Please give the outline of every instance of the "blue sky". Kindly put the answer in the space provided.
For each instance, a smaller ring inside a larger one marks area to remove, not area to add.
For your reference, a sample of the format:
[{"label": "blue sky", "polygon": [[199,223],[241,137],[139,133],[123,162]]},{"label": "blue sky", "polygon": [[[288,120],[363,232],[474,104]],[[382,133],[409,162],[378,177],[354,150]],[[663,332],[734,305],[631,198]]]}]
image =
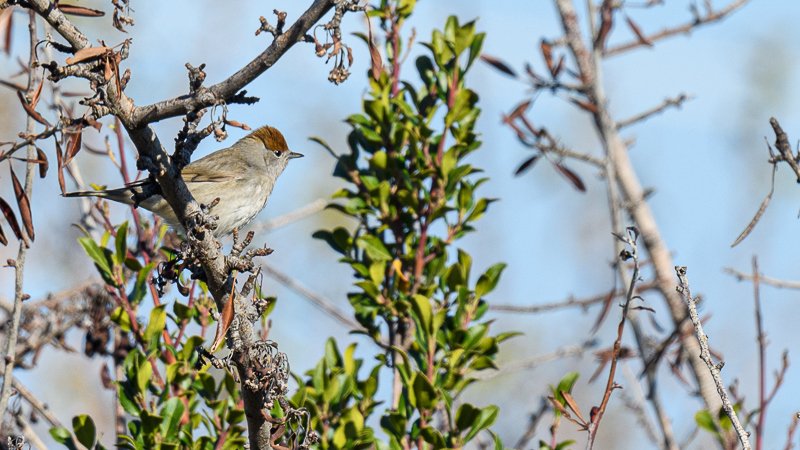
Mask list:
[{"label": "blue sky", "polygon": [[[623,119],[683,92],[695,97],[679,110],[671,110],[623,133],[637,140],[630,153],[643,185],[656,188],[650,203],[676,264],[688,266],[693,292],[704,295],[703,312],[713,314],[705,329],[712,346],[725,355],[724,381],[736,380],[752,409],[758,396],[752,285],[738,282],[721,271],[726,265],[749,272],[751,255],[757,254],[764,274],[791,281],[799,279],[797,254],[800,199],[794,178],[785,167],[779,170],[772,204],[750,237],[733,250],[729,246],[748,222],[769,189],[769,169],[763,136],[775,140],[767,120],[776,115],[793,142],[800,138],[798,51],[800,7],[792,1],[755,0],[724,21],[606,61],[603,66],[610,108],[615,119]],[[578,193],[551,168],[543,164],[518,179],[511,175],[529,153],[499,118],[527,96],[527,86],[478,64],[467,82],[480,95],[483,112],[478,127],[485,145],[470,161],[491,176],[481,195],[501,198],[478,224],[478,231],[458,243],[473,255],[477,271],[502,260],[510,264],[490,302],[526,305],[599,293],[610,289],[612,251],[604,183],[595,170],[576,161],[568,164],[586,181],[588,193]],[[272,40],[268,35],[253,36],[260,15],[270,17],[273,8],[287,11],[290,22],[301,13],[306,2],[284,0],[269,2],[188,2],[133,2],[135,25],[126,37],[101,21],[77,20],[89,35],[113,44],[132,36],[131,56],[124,65],[133,71],[127,93],[140,106],[187,92],[186,62],[207,64],[207,84],[218,82],[252,59]],[[345,42],[354,47],[356,60],[350,80],[337,87],[325,80],[330,67],[313,55],[313,47],[299,45],[246,89],[263,100],[252,107],[233,106],[230,117],[253,126],[270,123],[283,131],[292,149],[307,155],[286,170],[260,220],[267,220],[329,195],[341,185],[330,176],[334,161],[307,137],[318,135],[342,150],[348,128],[342,119],[359,110],[369,58],[360,40],[348,34],[365,29],[362,16],[347,15],[344,22]],[[407,26],[416,28],[418,41],[424,40],[453,13],[463,21],[479,17],[478,30],[488,32],[484,50],[520,71],[527,61],[544,73],[538,42],[559,37],[560,28],[552,1],[421,1]],[[33,202],[40,239],[30,253],[27,289],[34,297],[69,286],[92,275],[77,271],[67,263],[82,256],[73,241],[79,234],[73,229],[63,238],[63,228],[76,218],[77,205],[61,199],[53,176],[37,184]],[[469,390],[466,399],[480,404],[497,403],[503,409],[496,428],[511,446],[541,396],[569,370],[582,372],[574,397],[585,410],[600,401],[603,386],[586,384],[595,367],[591,357],[558,361]],[[343,222],[334,212],[326,212],[256,239],[277,250],[268,260],[346,310],[351,275],[324,243],[310,238],[315,230]],[[367,359],[374,349],[293,293],[268,279],[265,286],[279,296],[271,336],[290,357],[293,369],[300,372],[316,363],[328,335],[336,336],[342,348],[352,341],[360,342],[360,354]],[[21,377],[66,421],[81,412],[110,416],[111,395],[86,396],[85,391],[97,391],[98,362],[49,350],[39,369]],[[520,330],[526,334],[503,347],[501,362],[530,357],[587,339],[597,308],[527,316],[496,314],[495,331]],[[587,113],[545,93],[536,100],[529,117],[575,150],[600,155],[601,150]],[[765,325],[769,334],[768,373],[779,367],[781,350],[788,347],[791,360],[800,350],[793,314],[799,294],[766,287],[762,291]],[[615,395],[599,436],[601,448],[649,448],[645,436],[628,425],[634,419]],[[766,447],[782,447],[800,385],[800,373],[793,365],[769,412]],[[692,417],[701,404],[664,370],[660,391],[680,439],[692,432]],[[648,33],[690,20],[689,2],[669,0],[664,5],[646,9],[628,7],[626,13]],[[86,369],[70,377],[76,397],[62,396],[46,385],[53,370],[66,362]],[[99,184],[120,184],[98,157],[80,154],[86,178]],[[597,336],[603,347],[612,345],[619,311],[615,310]],[[155,125],[163,143],[170,144],[182,122],[176,118]],[[666,326],[670,319],[659,296],[647,295],[646,302],[657,310],[655,319]],[[0,271],[0,296],[14,293],[10,268]],[[612,44],[632,38],[621,18],[609,37]],[[23,127],[17,110],[15,120],[0,141],[9,140]],[[17,70],[12,59],[2,58],[0,72],[5,77]],[[560,435],[585,440],[570,424],[562,424]],[[220,145],[209,138],[201,144],[198,155],[215,150]],[[15,46],[25,43],[24,26],[16,26]],[[15,256],[11,247],[0,249],[0,261]],[[1,93],[4,106],[17,108],[8,92]],[[692,448],[703,448],[709,441],[697,438]],[[416,81],[413,65],[406,66],[407,77]],[[547,424],[541,424],[537,437],[546,438]],[[86,6],[108,7],[104,2],[86,2]],[[80,335],[72,340],[80,348]]]}]

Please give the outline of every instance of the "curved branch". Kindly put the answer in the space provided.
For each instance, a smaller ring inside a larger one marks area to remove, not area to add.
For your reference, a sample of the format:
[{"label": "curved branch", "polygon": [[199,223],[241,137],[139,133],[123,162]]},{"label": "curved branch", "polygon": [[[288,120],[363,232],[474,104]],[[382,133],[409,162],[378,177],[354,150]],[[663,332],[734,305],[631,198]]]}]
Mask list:
[{"label": "curved branch", "polygon": [[306,39],[306,34],[317,21],[334,6],[334,0],[316,0],[302,16],[284,33],[276,37],[271,45],[252,61],[225,80],[207,88],[198,90],[195,94],[189,94],[141,107],[135,107],[131,113],[130,122],[134,128],[172,117],[184,115],[193,110],[214,105],[217,101],[223,101],[231,97],[276,63],[280,57],[296,43]]}]

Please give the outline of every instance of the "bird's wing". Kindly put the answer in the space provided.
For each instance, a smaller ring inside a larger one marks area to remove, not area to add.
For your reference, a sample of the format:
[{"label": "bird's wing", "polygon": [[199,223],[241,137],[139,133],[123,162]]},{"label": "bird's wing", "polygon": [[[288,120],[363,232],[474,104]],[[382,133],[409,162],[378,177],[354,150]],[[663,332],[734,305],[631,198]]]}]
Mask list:
[{"label": "bird's wing", "polygon": [[231,181],[237,178],[233,175],[220,173],[205,173],[201,174],[193,171],[186,167],[182,172],[182,177],[186,183],[195,182],[195,183],[206,182],[218,182]]}]

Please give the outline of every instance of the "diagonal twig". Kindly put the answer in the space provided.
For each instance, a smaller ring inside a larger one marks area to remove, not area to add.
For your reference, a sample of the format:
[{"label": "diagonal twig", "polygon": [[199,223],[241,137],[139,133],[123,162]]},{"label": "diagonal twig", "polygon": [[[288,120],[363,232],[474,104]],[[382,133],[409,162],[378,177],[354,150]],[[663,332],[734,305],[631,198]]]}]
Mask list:
[{"label": "diagonal twig", "polygon": [[301,208],[283,215],[271,220],[254,224],[248,228],[257,234],[270,232],[275,230],[281,228],[315,214],[325,209],[330,202],[324,199],[318,199],[313,202]]},{"label": "diagonal twig", "polygon": [[690,317],[700,344],[700,357],[706,365],[710,371],[720,397],[722,401],[723,409],[732,422],[744,450],[751,450],[748,434],[744,429],[733,407],[726,391],[724,383],[721,378],[720,370],[724,365],[723,361],[715,365],[712,361],[708,345],[708,338],[703,331],[702,324],[699,318],[696,307],[697,299],[692,297],[691,294],[686,273],[686,267],[675,267],[680,283],[677,288],[678,292],[682,294],[689,311]]},{"label": "diagonal twig", "polygon": [[618,130],[622,129],[647,119],[654,115],[658,114],[670,107],[680,108],[683,104],[685,102],[694,98],[682,92],[679,96],[672,98],[667,98],[660,104],[650,109],[631,117],[618,122],[616,126]]},{"label": "diagonal twig", "polygon": [[696,28],[700,26],[713,23],[721,20],[742,7],[750,0],[736,0],[724,8],[715,12],[709,10],[705,16],[701,17],[697,14],[693,21],[678,26],[665,28],[658,32],[647,36],[643,39],[638,38],[632,41],[606,49],[603,53],[604,57],[614,56],[623,53],[628,50],[644,46],[650,46],[657,41],[680,34],[689,34]]}]

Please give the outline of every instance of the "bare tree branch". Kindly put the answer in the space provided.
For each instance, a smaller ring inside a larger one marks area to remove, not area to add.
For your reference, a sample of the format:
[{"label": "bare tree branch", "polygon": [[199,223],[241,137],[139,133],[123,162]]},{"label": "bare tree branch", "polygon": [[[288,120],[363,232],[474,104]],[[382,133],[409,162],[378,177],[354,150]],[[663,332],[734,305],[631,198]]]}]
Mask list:
[{"label": "bare tree branch", "polygon": [[270,232],[275,230],[281,228],[315,214],[325,209],[330,202],[324,199],[318,199],[313,202],[301,208],[268,221],[254,224],[248,228],[257,234]]},{"label": "bare tree branch", "polygon": [[[785,281],[765,276],[759,276],[758,278],[759,282],[765,284],[780,288],[793,289],[800,289],[800,282]],[[753,275],[745,273],[729,267],[724,267],[724,272],[731,274],[739,281],[747,280],[752,281],[754,280]]]},{"label": "bare tree branch", "polygon": [[[665,28],[658,32],[647,36],[643,39],[638,39],[606,49],[603,53],[603,57],[611,57],[623,53],[628,50],[643,46],[647,46],[666,38],[680,34],[690,34],[694,29],[704,25],[713,23],[721,20],[742,7],[750,1],[748,0],[736,0],[724,8],[716,12],[709,10],[706,15],[701,17],[696,11],[694,20],[685,24],[669,28]],[[705,4],[710,5],[710,3]]]},{"label": "bare tree branch", "polygon": [[721,378],[720,371],[724,364],[723,361],[715,365],[712,361],[708,346],[708,338],[703,331],[702,324],[699,319],[696,307],[697,299],[692,297],[686,274],[686,267],[679,267],[675,267],[680,283],[677,289],[683,296],[688,307],[690,317],[695,329],[698,340],[700,344],[700,358],[705,363],[713,377],[718,393],[722,401],[723,408],[730,419],[738,435],[743,448],[746,450],[750,450],[750,446],[748,434],[743,428],[727,394],[724,383]]},{"label": "bare tree branch", "polygon": [[[489,304],[489,310],[501,312],[526,313],[534,314],[575,307],[579,307],[586,311],[589,306],[606,301],[609,296],[608,292],[594,296],[578,299],[571,297],[567,300],[549,303],[526,306],[522,306],[502,304]],[[636,293],[640,294],[644,292],[656,288],[652,283],[648,283],[637,286]],[[614,298],[626,295],[627,290],[618,290],[612,294]]]},{"label": "bare tree branch", "polygon": [[[673,322],[676,326],[682,326],[686,311],[680,298],[674,291],[674,276],[672,260],[669,249],[663,239],[654,217],[646,200],[646,192],[643,188],[634,169],[625,145],[619,135],[615,121],[611,118],[602,82],[602,68],[598,57],[593,57],[585,46],[577,20],[577,15],[572,0],[555,0],[565,34],[565,40],[577,64],[580,76],[587,86],[588,102],[596,106],[596,112],[592,113],[597,131],[606,150],[607,156],[613,160],[613,176],[618,184],[623,205],[641,233],[643,242],[654,268],[656,286],[667,302]],[[698,384],[698,389],[708,409],[713,411],[719,409],[719,399],[714,391],[714,384],[702,362],[694,358],[688,358],[692,370]],[[691,337],[680,342],[688,352],[696,354],[700,344]]]},{"label": "bare tree branch", "polygon": [[532,369],[543,364],[570,356],[582,356],[588,350],[597,346],[598,342],[595,338],[582,343],[563,347],[551,352],[528,359],[519,361],[515,361],[504,364],[499,370],[492,372],[481,372],[478,376],[478,378],[485,381],[516,372]]},{"label": "bare tree branch", "polygon": [[670,107],[680,108],[684,102],[692,99],[692,97],[686,94],[682,93],[678,96],[673,98],[667,98],[659,105],[655,107],[629,118],[618,122],[616,126],[618,130],[619,130],[647,119],[652,116],[660,113]]},{"label": "bare tree branch", "polygon": [[338,322],[351,330],[363,333],[367,331],[358,323],[351,318],[329,300],[322,296],[312,291],[287,274],[281,271],[271,264],[263,262],[261,266],[265,274],[269,276],[309,301],[326,313],[332,318]]},{"label": "bare tree branch", "polygon": [[[0,411],[6,411],[10,397],[14,366],[18,355],[16,351],[19,328],[22,314],[24,294],[23,285],[24,268],[26,256],[27,242],[20,242],[17,258],[12,264],[15,270],[15,291],[14,306],[12,314],[11,324],[6,334],[5,356],[2,363],[3,373],[2,391],[0,393]],[[29,74],[27,90],[27,95],[29,102],[36,88],[36,72],[33,67],[36,60],[36,45],[38,41],[37,32],[36,16],[32,11],[29,15],[30,57],[28,65],[29,69]],[[29,162],[26,166],[25,191],[29,200],[32,196],[32,186],[36,164]],[[34,135],[36,122],[29,114],[27,118],[26,135]],[[28,161],[37,159],[36,146],[28,144],[27,155]],[[32,240],[33,238],[26,227],[22,231]],[[0,421],[0,436],[2,433],[2,421]]]}]

